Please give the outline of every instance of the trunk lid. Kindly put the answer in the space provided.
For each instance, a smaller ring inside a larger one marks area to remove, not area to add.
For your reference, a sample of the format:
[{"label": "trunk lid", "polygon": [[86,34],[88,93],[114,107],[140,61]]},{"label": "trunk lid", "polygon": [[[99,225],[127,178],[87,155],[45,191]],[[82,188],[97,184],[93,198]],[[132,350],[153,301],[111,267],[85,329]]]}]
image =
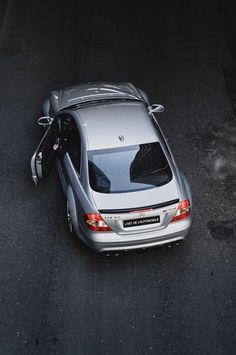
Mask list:
[{"label": "trunk lid", "polygon": [[155,188],[139,191],[127,193],[120,193],[106,194],[93,191],[92,192],[95,203],[100,213],[106,222],[112,229],[115,232],[119,234],[133,234],[141,232],[149,232],[153,230],[165,228],[169,223],[177,210],[179,199],[179,195],[174,177],[169,183],[163,186]]}]

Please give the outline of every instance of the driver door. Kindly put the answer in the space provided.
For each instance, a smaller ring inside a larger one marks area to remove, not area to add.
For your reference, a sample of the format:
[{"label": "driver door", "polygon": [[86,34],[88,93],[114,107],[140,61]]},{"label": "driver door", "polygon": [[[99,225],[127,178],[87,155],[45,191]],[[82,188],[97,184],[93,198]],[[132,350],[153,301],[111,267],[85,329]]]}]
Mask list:
[{"label": "driver door", "polygon": [[59,148],[60,142],[60,132],[57,118],[54,120],[49,127],[43,137],[38,147],[34,153],[31,159],[31,166],[32,178],[36,186],[44,177],[46,177],[54,164],[56,159]]}]

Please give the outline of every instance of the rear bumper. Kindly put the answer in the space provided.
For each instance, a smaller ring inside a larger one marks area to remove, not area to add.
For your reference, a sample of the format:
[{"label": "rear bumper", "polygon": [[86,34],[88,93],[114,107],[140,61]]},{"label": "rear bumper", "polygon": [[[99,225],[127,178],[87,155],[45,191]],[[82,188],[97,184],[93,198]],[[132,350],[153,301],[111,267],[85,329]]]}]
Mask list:
[{"label": "rear bumper", "polygon": [[89,231],[86,235],[83,230],[80,230],[80,237],[87,245],[93,249],[98,252],[121,250],[128,250],[135,249],[152,247],[169,243],[174,242],[185,239],[189,232],[191,227],[191,218],[187,218],[186,220],[176,222],[169,224],[166,228],[158,230],[148,233],[134,234],[130,235],[119,235],[113,232],[101,233],[97,233]]}]

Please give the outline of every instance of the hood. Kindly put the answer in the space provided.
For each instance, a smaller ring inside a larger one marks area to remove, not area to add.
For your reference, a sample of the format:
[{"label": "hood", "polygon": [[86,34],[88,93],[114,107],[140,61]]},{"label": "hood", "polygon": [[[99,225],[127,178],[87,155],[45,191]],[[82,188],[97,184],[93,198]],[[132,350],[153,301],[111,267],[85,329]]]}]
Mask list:
[{"label": "hood", "polygon": [[96,82],[94,83],[82,84],[51,92],[51,98],[56,109],[57,110],[61,110],[71,106],[87,102],[99,100],[110,99],[122,99],[143,100],[142,96],[136,88],[130,83],[112,83]]}]

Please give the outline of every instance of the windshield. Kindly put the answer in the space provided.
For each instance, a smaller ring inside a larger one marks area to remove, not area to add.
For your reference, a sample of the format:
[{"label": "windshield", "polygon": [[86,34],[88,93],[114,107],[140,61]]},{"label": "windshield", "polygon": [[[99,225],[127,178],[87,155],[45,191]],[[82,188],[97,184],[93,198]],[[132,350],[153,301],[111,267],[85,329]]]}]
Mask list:
[{"label": "windshield", "polygon": [[90,151],[88,152],[89,166],[89,176],[91,188],[95,191],[105,193],[114,193],[129,192],[153,188],[167,184],[172,178],[172,173],[166,158],[158,141],[153,143],[150,143],[125,147]]}]

